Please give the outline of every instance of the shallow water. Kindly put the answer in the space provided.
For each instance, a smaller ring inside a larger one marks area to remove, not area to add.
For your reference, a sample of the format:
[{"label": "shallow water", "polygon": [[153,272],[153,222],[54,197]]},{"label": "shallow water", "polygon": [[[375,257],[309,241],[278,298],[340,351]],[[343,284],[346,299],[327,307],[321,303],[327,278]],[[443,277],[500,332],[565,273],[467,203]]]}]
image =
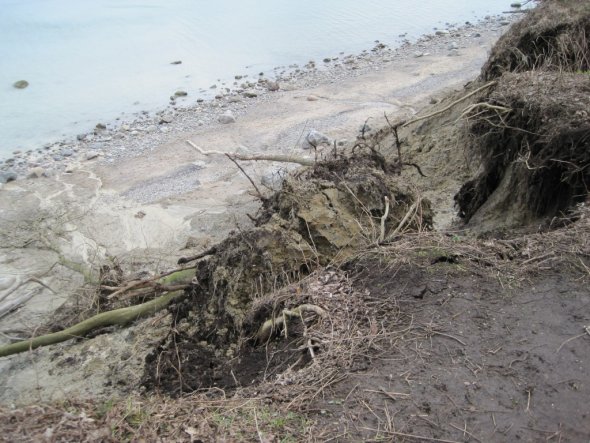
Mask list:
[{"label": "shallow water", "polygon": [[[340,52],[353,53],[372,46],[377,39],[392,46],[400,42],[400,34],[406,33],[410,39],[444,26],[445,22],[458,23],[509,9],[509,0],[350,0],[220,0],[216,2],[196,0],[95,0],[91,2],[68,0],[0,0],[0,158],[9,155],[13,150],[37,148],[45,142],[89,131],[98,121],[111,121],[122,114],[163,108],[174,91],[181,88],[187,90],[191,99],[196,99],[199,89],[207,89],[218,79],[227,80],[231,86],[235,74],[272,73],[273,67],[336,55]],[[25,89],[16,89],[11,85],[22,78],[31,84]],[[171,65],[174,60],[183,60],[181,65]]]}]

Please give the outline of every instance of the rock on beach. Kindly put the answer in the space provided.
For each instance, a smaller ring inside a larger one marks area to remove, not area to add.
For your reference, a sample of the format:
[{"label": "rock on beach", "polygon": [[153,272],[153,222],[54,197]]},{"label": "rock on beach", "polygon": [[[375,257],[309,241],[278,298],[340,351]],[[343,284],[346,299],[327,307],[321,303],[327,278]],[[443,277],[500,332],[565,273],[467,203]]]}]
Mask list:
[{"label": "rock on beach", "polygon": [[24,89],[29,86],[29,85],[28,81],[24,80],[18,80],[20,81],[16,81],[13,85],[14,88],[19,89]]},{"label": "rock on beach", "polygon": [[0,172],[0,184],[8,183],[9,182],[14,181],[17,179],[17,175],[15,172],[11,171],[8,171],[4,172]]},{"label": "rock on beach", "polygon": [[308,149],[319,146],[323,144],[330,144],[334,141],[330,137],[314,129],[312,129],[307,135],[302,147],[304,149]]},{"label": "rock on beach", "polygon": [[236,122],[236,118],[230,110],[228,110],[223,114],[218,117],[218,121],[223,124],[227,124],[234,123]]}]

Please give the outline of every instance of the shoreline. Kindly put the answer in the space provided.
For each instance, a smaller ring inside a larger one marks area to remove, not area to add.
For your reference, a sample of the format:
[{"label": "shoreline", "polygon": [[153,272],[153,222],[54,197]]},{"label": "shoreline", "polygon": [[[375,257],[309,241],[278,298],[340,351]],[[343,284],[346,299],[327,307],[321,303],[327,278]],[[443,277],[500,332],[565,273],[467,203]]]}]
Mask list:
[{"label": "shoreline", "polygon": [[242,117],[252,108],[281,96],[284,92],[304,90],[327,84],[333,84],[381,70],[409,60],[441,55],[456,56],[465,47],[479,41],[483,44],[490,33],[502,33],[509,25],[520,18],[515,14],[503,14],[485,17],[475,23],[467,22],[461,26],[452,25],[422,36],[414,42],[407,40],[396,48],[391,48],[376,41],[376,45],[357,54],[341,54],[302,66],[296,65],[274,67],[272,76],[255,78],[237,75],[234,83],[239,83],[237,88],[224,87],[230,80],[216,82],[216,96],[211,99],[196,98],[196,102],[186,103],[194,98],[190,96],[171,97],[171,104],[164,109],[152,112],[141,111],[128,120],[118,118],[108,124],[98,123],[94,131],[69,138],[47,143],[41,148],[24,152],[17,151],[11,156],[0,158],[0,184],[18,179],[45,177],[58,173],[71,171],[87,162],[112,164],[120,160],[136,156],[177,139],[179,135],[224,126],[219,120],[222,114],[229,112],[236,119]]}]

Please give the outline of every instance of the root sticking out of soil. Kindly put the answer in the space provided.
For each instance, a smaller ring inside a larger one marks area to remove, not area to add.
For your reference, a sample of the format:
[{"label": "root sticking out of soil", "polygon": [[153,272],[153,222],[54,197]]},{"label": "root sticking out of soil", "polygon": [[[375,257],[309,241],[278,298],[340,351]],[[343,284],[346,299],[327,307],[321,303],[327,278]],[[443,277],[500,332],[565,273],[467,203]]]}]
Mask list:
[{"label": "root sticking out of soil", "polygon": [[[311,336],[312,324],[326,325],[328,320],[317,312],[326,312],[332,317],[339,307],[326,308],[336,300],[315,300],[310,291],[277,296],[277,291],[290,283],[299,281],[318,267],[341,262],[360,250],[377,246],[383,230],[385,239],[404,232],[430,229],[432,214],[428,201],[398,182],[395,165],[389,164],[375,151],[321,163],[286,180],[281,191],[265,201],[254,228],[236,232],[215,248],[215,253],[197,264],[196,283],[186,298],[172,307],[175,323],[170,336],[149,358],[145,378],[147,387],[173,394],[178,394],[211,387],[234,388],[261,381],[290,368],[297,368],[314,360],[316,348],[321,348],[322,338]],[[273,326],[261,336],[260,327],[270,321]],[[270,352],[273,356],[272,361],[266,362]],[[282,335],[286,340],[273,340]],[[311,305],[314,309],[301,309]]]},{"label": "root sticking out of soil", "polygon": [[511,30],[502,37],[494,47],[488,60],[482,68],[481,79],[487,81],[500,77],[505,72],[523,72],[531,70],[553,70],[563,72],[581,72],[590,70],[590,4],[584,1],[572,0],[551,0],[542,2],[540,6],[532,11],[521,21],[513,26]]},{"label": "root sticking out of soil", "polygon": [[482,71],[481,79],[485,81],[494,80],[495,84],[480,101],[465,108],[460,118],[467,120],[465,138],[469,147],[469,156],[480,158],[481,164],[475,176],[464,184],[455,197],[460,216],[479,232],[496,231],[503,229],[543,223],[555,217],[560,217],[577,204],[586,201],[590,187],[590,46],[590,4],[568,0],[555,0],[544,2],[498,41]]},{"label": "root sticking out of soil", "polygon": [[[48,435],[89,441],[152,440],[208,441],[222,436],[231,441],[324,441],[335,437],[342,441],[390,440],[403,441],[493,441],[537,440],[539,435],[576,441],[590,436],[587,408],[581,407],[588,396],[588,336],[584,329],[590,322],[587,312],[590,246],[590,216],[585,208],[574,223],[546,234],[525,235],[506,240],[480,240],[435,233],[407,234],[391,245],[369,250],[350,258],[340,269],[324,269],[252,303],[243,327],[257,330],[261,320],[308,303],[322,307],[326,316],[300,310],[301,318],[291,317],[286,330],[281,327],[262,345],[229,358],[210,344],[195,343],[195,336],[175,333],[184,383],[195,383],[199,374],[203,389],[175,398],[151,393],[112,401],[73,401],[58,405],[41,405],[20,409],[0,408],[0,418],[6,438],[22,437],[22,441],[36,441]],[[171,391],[179,390],[180,376],[176,371],[173,385]]]},{"label": "root sticking out of soil", "polygon": [[[515,227],[543,218],[550,218],[565,212],[569,208],[585,200],[589,190],[590,176],[590,76],[562,73],[538,72],[529,72],[517,74],[504,74],[485,101],[491,107],[483,108],[469,117],[469,133],[472,137],[472,152],[482,158],[482,166],[475,178],[464,184],[456,197],[461,216],[479,229],[492,226]],[[499,113],[498,108],[510,110]]]}]

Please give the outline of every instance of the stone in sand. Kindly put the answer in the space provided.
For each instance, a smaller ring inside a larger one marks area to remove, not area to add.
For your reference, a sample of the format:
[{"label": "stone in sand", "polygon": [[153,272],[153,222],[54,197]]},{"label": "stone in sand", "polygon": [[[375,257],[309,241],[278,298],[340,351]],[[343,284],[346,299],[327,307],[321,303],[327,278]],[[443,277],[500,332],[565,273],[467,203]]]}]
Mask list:
[{"label": "stone in sand", "polygon": [[303,149],[309,149],[313,147],[317,147],[323,144],[332,144],[332,139],[320,132],[314,129],[312,129],[308,134],[302,146]]},{"label": "stone in sand", "polygon": [[180,60],[175,61],[171,62],[172,65],[177,65],[182,64],[182,61]]},{"label": "stone in sand", "polygon": [[186,91],[182,90],[177,90],[174,94],[174,96],[179,97],[183,97],[188,95],[188,93]]},{"label": "stone in sand", "polygon": [[278,91],[280,88],[280,86],[278,82],[272,81],[268,81],[267,84],[267,89],[272,92]]},{"label": "stone in sand", "polygon": [[159,122],[161,124],[165,124],[170,123],[174,120],[173,119],[172,115],[166,114],[164,115],[162,115]]},{"label": "stone in sand", "polygon": [[315,101],[319,100],[319,97],[318,97],[314,95],[311,95],[307,96],[307,101]]},{"label": "stone in sand", "polygon": [[223,124],[226,124],[235,123],[236,119],[232,112],[228,110],[223,114],[218,117],[218,121]]},{"label": "stone in sand", "polygon": [[13,171],[7,171],[5,172],[1,172],[0,175],[0,183],[7,183],[13,181],[17,179],[17,174]]}]

